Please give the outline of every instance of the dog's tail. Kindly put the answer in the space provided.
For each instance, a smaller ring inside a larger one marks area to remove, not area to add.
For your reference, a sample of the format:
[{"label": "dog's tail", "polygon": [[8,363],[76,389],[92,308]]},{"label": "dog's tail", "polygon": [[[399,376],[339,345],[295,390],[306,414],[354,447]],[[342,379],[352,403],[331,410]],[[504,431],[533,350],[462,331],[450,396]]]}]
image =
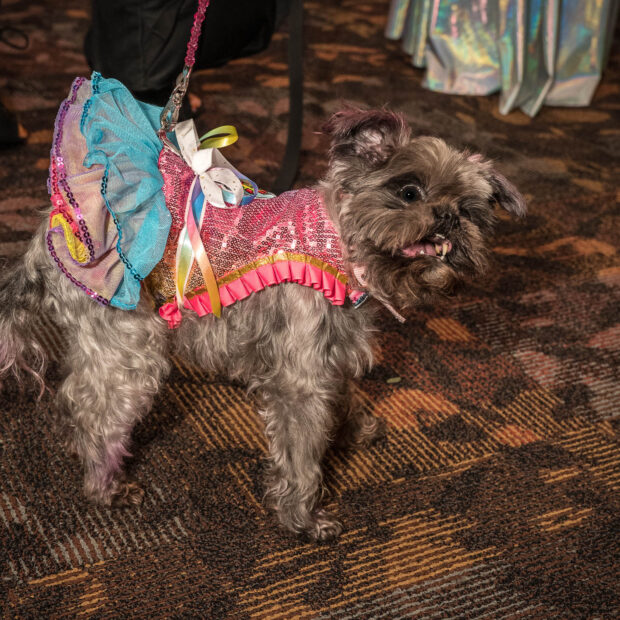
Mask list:
[{"label": "dog's tail", "polygon": [[47,352],[42,342],[40,318],[42,314],[45,289],[45,283],[37,256],[39,251],[33,243],[24,257],[16,264],[10,267],[0,265],[0,389],[4,378],[13,374],[20,384],[28,376],[33,377],[40,389],[39,397],[43,394],[45,387],[44,377],[47,364]]}]

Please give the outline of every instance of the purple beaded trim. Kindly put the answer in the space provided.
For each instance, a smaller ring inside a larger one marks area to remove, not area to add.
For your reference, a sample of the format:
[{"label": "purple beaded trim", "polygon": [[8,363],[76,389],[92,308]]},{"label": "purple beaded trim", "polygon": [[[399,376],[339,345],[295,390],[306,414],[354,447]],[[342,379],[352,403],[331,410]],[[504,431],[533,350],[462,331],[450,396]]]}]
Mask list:
[{"label": "purple beaded trim", "polygon": [[109,300],[96,293],[74,278],[71,273],[67,271],[59,257],[57,255],[54,249],[51,237],[51,229],[47,235],[47,243],[48,249],[54,261],[65,276],[75,285],[81,289],[90,297],[99,303],[105,306],[109,305]]},{"label": "purple beaded trim", "polygon": [[[47,183],[51,185],[51,194],[58,193],[58,182],[56,168],[58,168],[62,173],[63,180],[65,175],[64,160],[60,154],[60,146],[65,118],[71,105],[74,104],[77,97],[77,93],[79,89],[86,80],[81,77],[75,79],[71,88],[71,97],[64,100],[61,105],[58,115],[55,122],[55,133],[53,142],[51,155],[52,161],[50,165],[50,177]],[[64,202],[63,205],[57,204],[61,211],[66,214]]]},{"label": "purple beaded trim", "polygon": [[109,166],[106,166],[101,185],[101,193],[107,208],[111,215],[116,226],[118,234],[118,238],[116,246],[120,259],[125,265],[136,280],[140,281],[145,278],[139,274],[131,264],[124,253],[121,247],[122,235],[122,230],[118,221],[115,213],[112,209],[107,198],[107,184],[108,180]]},{"label": "purple beaded trim", "polygon": [[[73,81],[70,98],[65,99],[61,105],[55,124],[55,134],[51,154],[55,165],[50,165],[50,179],[48,179],[48,186],[53,193],[57,193],[59,181],[78,217],[78,223],[81,233],[76,235],[81,242],[83,236],[86,241],[90,257],[94,259],[94,247],[78,205],[67,183],[64,160],[60,153],[60,145],[62,138],[62,131],[66,115],[71,105],[75,103],[78,91],[87,79],[81,77]],[[50,230],[46,236],[49,253],[61,271],[73,284],[81,289],[90,297],[99,303],[105,306],[109,305],[109,300],[98,294],[79,281],[67,270],[54,249]],[[55,205],[67,216],[64,200],[61,206],[60,202]],[[57,175],[55,167],[59,170]]]},{"label": "purple beaded trim", "polygon": [[67,195],[67,197],[72,207],[77,219],[79,230],[80,232],[76,235],[80,241],[86,245],[89,252],[90,260],[93,261],[95,257],[94,245],[86,224],[83,218],[78,204],[70,190],[67,182],[62,178],[60,182]]},{"label": "purple beaded trim", "polygon": [[[64,191],[76,217],[79,230],[75,236],[87,247],[91,261],[95,260],[95,252],[93,243],[86,224],[82,216],[79,206],[72,193],[66,178],[64,159],[61,154],[60,148],[65,118],[70,106],[75,103],[77,96],[77,92],[86,80],[80,77],[75,80],[72,86],[72,94],[70,99],[66,99],[61,106],[57,122],[57,129],[53,147],[53,156],[55,160],[58,178],[56,178],[56,171],[52,165],[51,169],[52,183],[51,182],[52,190],[56,189],[60,186]],[[66,211],[58,204],[61,211],[66,215]]]}]

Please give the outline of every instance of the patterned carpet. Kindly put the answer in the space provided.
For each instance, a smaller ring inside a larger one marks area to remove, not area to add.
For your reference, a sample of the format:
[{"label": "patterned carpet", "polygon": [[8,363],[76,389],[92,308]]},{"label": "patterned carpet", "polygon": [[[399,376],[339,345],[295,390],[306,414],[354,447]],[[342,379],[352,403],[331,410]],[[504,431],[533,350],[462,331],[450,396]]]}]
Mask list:
[{"label": "patterned carpet", "polygon": [[[337,543],[318,545],[284,534],[261,504],[264,443],[259,422],[239,387],[214,381],[178,362],[150,417],[136,430],[131,471],[147,492],[140,510],[112,511],[87,504],[81,493],[81,474],[64,451],[49,422],[51,397],[36,405],[34,395],[8,387],[0,397],[0,616],[10,618],[369,618],[611,618],[620,615],[620,507],[619,388],[620,284],[618,200],[620,125],[620,48],[617,43],[591,108],[544,109],[533,121],[518,111],[504,118],[497,112],[498,98],[455,97],[422,90],[422,73],[412,68],[397,44],[383,39],[388,0],[306,1],[305,122],[300,185],[316,180],[325,169],[326,140],[314,132],[343,99],[375,106],[386,104],[405,113],[419,133],[431,133],[490,155],[527,196],[531,213],[523,223],[502,219],[495,241],[493,265],[487,278],[438,307],[419,311],[403,326],[385,314],[379,363],[362,384],[364,405],[387,420],[388,437],[370,450],[330,453],[326,462],[328,502],[341,516],[346,529]],[[7,106],[18,111],[30,135],[26,145],[0,153],[0,255],[11,259],[23,253],[47,199],[45,184],[53,118],[75,75],[89,75],[80,47],[89,17],[79,0],[4,0],[0,22],[25,28],[31,40],[27,52],[13,52],[0,44],[0,94]],[[197,124],[204,129],[234,122],[243,138],[225,154],[263,187],[270,187],[283,152],[287,118],[286,35],[280,32],[266,52],[196,76],[191,89],[205,104]],[[47,333],[51,349],[62,349],[62,335]],[[58,385],[58,371],[53,367],[49,384]]]}]

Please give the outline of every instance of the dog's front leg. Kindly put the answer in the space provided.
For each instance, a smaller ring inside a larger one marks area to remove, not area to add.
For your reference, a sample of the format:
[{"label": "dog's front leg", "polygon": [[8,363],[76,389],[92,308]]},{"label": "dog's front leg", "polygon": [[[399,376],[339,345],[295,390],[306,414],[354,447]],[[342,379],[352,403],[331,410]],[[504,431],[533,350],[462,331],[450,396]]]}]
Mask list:
[{"label": "dog's front leg", "polygon": [[[325,540],[337,536],[342,528],[338,520],[332,515],[318,506],[321,493],[322,472],[321,463],[334,426],[333,401],[325,395],[331,391],[328,386],[316,385],[313,390],[309,385],[310,377],[296,378],[289,375],[284,382],[278,381],[264,386],[262,392],[263,408],[261,412],[265,421],[265,430],[269,443],[270,460],[266,495],[284,527],[294,532],[306,533],[315,540]],[[283,382],[287,389],[282,389]]]}]

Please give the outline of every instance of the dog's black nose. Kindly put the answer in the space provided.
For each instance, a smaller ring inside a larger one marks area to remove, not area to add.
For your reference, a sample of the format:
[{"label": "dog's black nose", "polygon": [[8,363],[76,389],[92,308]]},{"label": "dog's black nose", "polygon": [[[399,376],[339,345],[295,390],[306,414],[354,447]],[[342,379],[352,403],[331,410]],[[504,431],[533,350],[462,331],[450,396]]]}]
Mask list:
[{"label": "dog's black nose", "polygon": [[433,208],[433,213],[437,222],[438,228],[438,232],[442,234],[448,234],[458,223],[458,216],[452,212],[449,206],[440,206]]}]

